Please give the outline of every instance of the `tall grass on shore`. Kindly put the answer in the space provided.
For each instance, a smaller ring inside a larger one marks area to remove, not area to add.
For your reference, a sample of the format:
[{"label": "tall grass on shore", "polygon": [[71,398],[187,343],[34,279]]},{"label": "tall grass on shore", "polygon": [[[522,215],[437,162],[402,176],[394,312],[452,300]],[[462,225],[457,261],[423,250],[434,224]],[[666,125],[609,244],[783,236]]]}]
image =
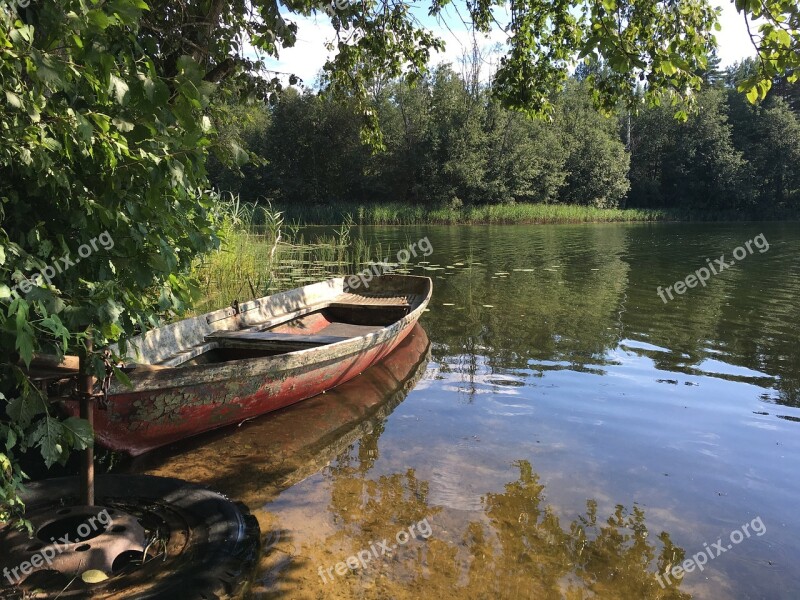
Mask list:
[{"label": "tall grass on shore", "polygon": [[375,259],[391,254],[391,248],[379,244],[369,245],[361,239],[350,237],[351,222],[344,222],[334,233],[317,235],[307,239],[296,226],[286,226],[282,211],[276,210],[269,205],[242,204],[234,195],[219,201],[222,247],[206,255],[195,264],[193,272],[200,283],[202,298],[195,308],[196,312],[202,313],[229,305],[235,300],[242,301],[301,286],[312,282],[356,272]]},{"label": "tall grass on shore", "polygon": [[608,222],[640,222],[686,220],[686,216],[674,211],[651,209],[604,209],[584,206],[552,204],[518,204],[467,206],[462,207],[409,205],[400,203],[378,204],[334,203],[322,205],[296,205],[281,207],[287,221],[305,224],[326,225],[337,224],[350,220],[359,225],[470,224],[518,224]]},{"label": "tall grass on shore", "polygon": [[298,204],[282,208],[287,221],[307,225],[335,225],[349,220],[358,225],[404,225],[431,224],[446,225],[465,224],[469,225],[490,224],[548,224],[634,222],[683,222],[687,221],[716,222],[726,221],[730,222],[776,220],[800,220],[800,211],[789,207],[775,208],[766,212],[757,206],[745,211],[689,209],[685,208],[651,209],[646,208],[606,209],[586,206],[555,204],[515,204],[468,206],[424,206],[399,203],[377,204],[365,204],[341,202],[322,205],[312,205]]}]

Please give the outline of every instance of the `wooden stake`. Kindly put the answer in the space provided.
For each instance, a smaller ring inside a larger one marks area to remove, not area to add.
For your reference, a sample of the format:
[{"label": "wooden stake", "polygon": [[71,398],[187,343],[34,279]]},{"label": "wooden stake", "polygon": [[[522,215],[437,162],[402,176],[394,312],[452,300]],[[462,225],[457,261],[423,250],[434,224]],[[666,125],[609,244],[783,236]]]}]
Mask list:
[{"label": "wooden stake", "polygon": [[[86,343],[86,351],[81,354],[80,359],[79,391],[80,407],[80,417],[87,420],[93,432],[93,404],[92,397],[95,380],[89,360],[93,346],[91,336]],[[93,447],[90,446],[81,452],[80,488],[81,504],[87,506],[94,506],[94,458]]]}]

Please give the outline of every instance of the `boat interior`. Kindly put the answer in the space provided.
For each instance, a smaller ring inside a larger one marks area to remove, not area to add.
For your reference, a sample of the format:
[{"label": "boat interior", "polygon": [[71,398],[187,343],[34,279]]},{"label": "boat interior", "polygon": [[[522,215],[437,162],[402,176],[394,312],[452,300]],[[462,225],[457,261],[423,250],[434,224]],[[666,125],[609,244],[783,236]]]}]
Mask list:
[{"label": "boat interior", "polygon": [[164,366],[193,365],[276,355],[334,343],[376,332],[399,320],[409,313],[416,299],[409,298],[370,298],[371,302],[367,304],[353,303],[346,307],[338,303],[285,321],[279,319],[243,329],[216,331],[204,337],[205,344],[195,348],[202,353],[185,360],[180,360],[186,356],[179,355],[162,363]]}]

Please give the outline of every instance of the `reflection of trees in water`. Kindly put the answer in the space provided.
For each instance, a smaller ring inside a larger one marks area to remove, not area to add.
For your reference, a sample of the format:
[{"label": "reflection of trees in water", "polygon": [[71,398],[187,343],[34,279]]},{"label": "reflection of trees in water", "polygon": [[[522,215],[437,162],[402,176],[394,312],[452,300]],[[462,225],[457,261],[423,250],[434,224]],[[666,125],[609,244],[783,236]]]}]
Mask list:
[{"label": "reflection of trees in water", "polygon": [[658,554],[646,527],[644,510],[635,505],[630,512],[622,504],[604,521],[599,520],[596,501],[588,500],[586,512],[563,529],[551,506],[544,504],[544,487],[528,461],[521,461],[516,464],[520,470],[519,480],[506,484],[504,492],[486,494],[486,512],[497,535],[500,549],[492,554],[492,563],[488,569],[494,576],[492,580],[497,594],[506,589],[529,589],[532,596],[583,598],[590,592],[602,598],[631,598],[686,599],[690,597],[674,588],[662,589],[650,569],[654,565],[660,573],[683,556],[683,551],[673,545],[668,533],[660,533],[661,550]]},{"label": "reflection of trees in water", "polygon": [[[462,357],[466,367],[476,364],[468,358],[475,348],[483,348],[492,368],[529,368],[530,361],[562,361],[581,369],[586,363],[601,364],[606,350],[618,342],[616,323],[627,279],[628,264],[620,258],[626,252],[627,230],[620,228],[599,228],[588,234],[583,230],[549,230],[545,228],[528,232],[515,239],[514,252],[495,257],[491,251],[476,256],[488,265],[462,269],[435,284],[445,290],[442,294],[454,299],[458,306],[439,310],[436,318],[425,322],[436,344],[432,355],[439,360],[453,356]],[[534,272],[515,272],[507,279],[493,277],[493,273],[518,266],[532,268]],[[493,305],[492,309],[483,308],[484,304]]]},{"label": "reflection of trees in water", "polygon": [[354,550],[368,548],[374,542],[386,538],[392,540],[399,531],[437,513],[428,506],[429,482],[417,478],[414,469],[409,469],[404,473],[396,473],[380,476],[374,480],[365,477],[366,473],[358,466],[340,465],[333,469],[333,481],[330,508],[338,530],[332,537],[339,541],[348,538],[361,540],[362,544]]},{"label": "reflection of trees in water", "polygon": [[[485,494],[483,502],[486,519],[465,520],[463,513],[429,505],[429,483],[418,478],[414,469],[368,479],[371,461],[365,463],[351,447],[331,470],[332,490],[330,508],[338,530],[327,539],[324,546],[341,548],[341,559],[385,538],[392,541],[397,532],[428,517],[434,533],[427,540],[413,540],[392,559],[386,558],[337,581],[336,586],[359,588],[367,581],[376,586],[374,597],[477,598],[583,598],[689,600],[691,596],[678,590],[679,584],[662,589],[653,572],[662,572],[683,560],[684,551],[672,543],[666,531],[654,538],[646,527],[644,509],[635,505],[631,511],[620,505],[604,520],[600,517],[596,501],[587,501],[587,512],[563,527],[553,508],[545,502],[545,487],[528,461],[518,461],[519,479],[506,484],[502,492]],[[362,443],[374,448],[378,436],[370,433]]]},{"label": "reflection of trees in water", "polygon": [[[487,357],[486,364],[494,373],[501,369],[545,370],[568,367],[581,372],[607,364],[607,354],[628,336],[670,350],[651,354],[656,369],[735,380],[773,389],[766,401],[800,408],[800,348],[797,344],[799,312],[794,298],[800,291],[800,280],[792,247],[776,245],[765,255],[757,254],[712,279],[706,287],[693,289],[665,305],[656,293],[656,285],[667,286],[705,265],[705,258],[731,249],[752,234],[743,227],[741,236],[732,239],[724,232],[642,226],[600,226],[581,228],[512,228],[470,233],[475,259],[487,266],[460,269],[435,283],[438,297],[457,304],[453,307],[437,308],[436,318],[425,320],[435,342],[433,357],[443,365],[463,374],[464,385],[469,389],[479,364],[474,355]],[[708,357],[764,373],[769,377],[755,377],[696,372],[697,366]],[[454,256],[437,257],[443,264],[461,255],[453,249]],[[493,278],[494,272],[509,271],[509,278]],[[790,232],[786,244],[796,245],[796,233]],[[512,272],[516,268],[530,268],[533,272]],[[432,236],[433,245],[439,250],[439,240]]]},{"label": "reflection of trees in water", "polygon": [[[768,258],[757,255],[713,278],[706,287],[688,291],[684,298],[666,304],[655,302],[652,287],[640,283],[645,277],[656,278],[668,285],[676,278],[675,259],[670,259],[665,267],[657,266],[657,274],[653,275],[641,268],[631,271],[631,304],[640,308],[626,313],[625,323],[629,330],[644,334],[649,342],[672,351],[651,353],[636,351],[653,359],[656,368],[679,373],[706,375],[734,381],[740,381],[776,390],[762,398],[766,401],[800,408],[800,348],[797,344],[799,312],[791,290],[800,291],[800,279],[793,269],[794,258],[771,256],[774,260],[766,268],[762,261]],[[765,377],[732,375],[698,372],[697,368],[705,359],[714,359],[763,373]],[[692,256],[678,262],[688,265],[685,273],[676,271],[681,278],[691,273],[690,265],[702,266],[702,259]],[[642,234],[633,233],[629,238],[633,251],[645,244]]]}]

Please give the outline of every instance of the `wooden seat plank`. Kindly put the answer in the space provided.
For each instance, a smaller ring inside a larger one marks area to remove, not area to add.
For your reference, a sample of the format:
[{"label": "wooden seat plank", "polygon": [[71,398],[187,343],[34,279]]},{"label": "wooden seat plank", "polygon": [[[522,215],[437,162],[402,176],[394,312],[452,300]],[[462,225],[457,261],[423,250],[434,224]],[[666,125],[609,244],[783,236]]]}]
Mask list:
[{"label": "wooden seat plank", "polygon": [[317,335],[342,337],[347,338],[352,338],[370,334],[385,328],[381,325],[361,325],[337,322],[333,322],[321,330]]},{"label": "wooden seat plank", "polygon": [[355,306],[363,308],[407,308],[414,304],[417,298],[415,294],[405,295],[366,295],[351,293],[345,293],[333,299],[330,306],[346,306],[350,307]]}]

